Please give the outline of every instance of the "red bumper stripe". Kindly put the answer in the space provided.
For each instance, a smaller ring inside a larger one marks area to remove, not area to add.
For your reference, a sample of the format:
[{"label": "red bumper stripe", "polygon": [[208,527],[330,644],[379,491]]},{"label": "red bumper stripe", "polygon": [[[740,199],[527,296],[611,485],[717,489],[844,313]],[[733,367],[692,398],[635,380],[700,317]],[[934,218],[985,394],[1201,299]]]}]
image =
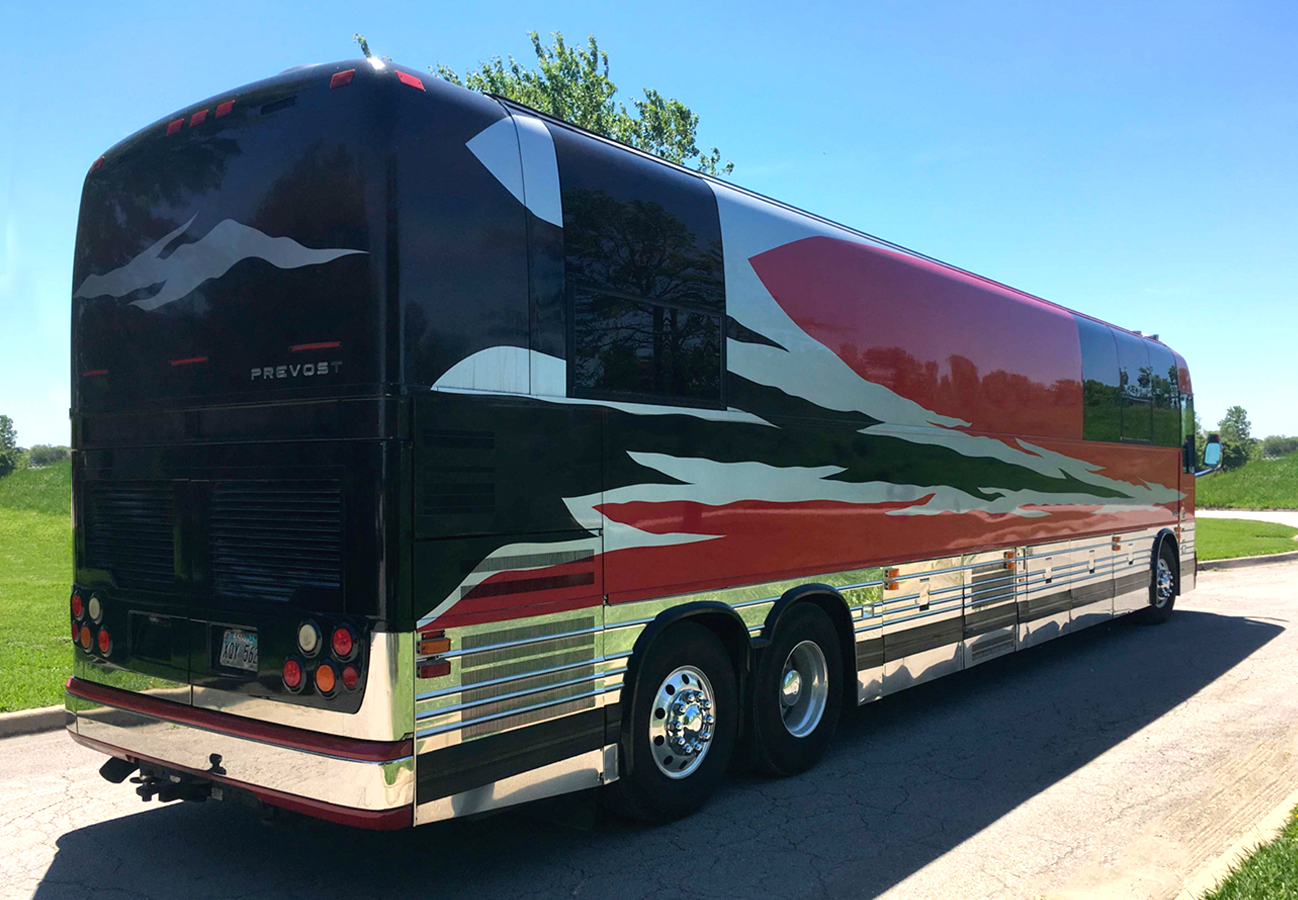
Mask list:
[{"label": "red bumper stripe", "polygon": [[198,728],[285,747],[363,762],[384,762],[410,757],[413,753],[413,740],[382,742],[340,737],[298,728],[263,722],[231,714],[200,709],[78,679],[70,678],[66,685],[66,692],[79,698]]}]

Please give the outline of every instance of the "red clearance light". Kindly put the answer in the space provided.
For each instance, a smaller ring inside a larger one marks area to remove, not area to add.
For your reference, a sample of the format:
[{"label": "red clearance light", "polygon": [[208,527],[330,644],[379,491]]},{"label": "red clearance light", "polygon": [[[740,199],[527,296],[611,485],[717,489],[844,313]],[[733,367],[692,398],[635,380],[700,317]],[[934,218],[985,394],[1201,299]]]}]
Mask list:
[{"label": "red clearance light", "polygon": [[83,377],[97,376],[106,375],[109,371],[106,369],[85,370],[82,374]]},{"label": "red clearance light", "polygon": [[186,358],[171,360],[170,365],[174,367],[208,362],[209,358],[205,356],[200,357]]},{"label": "red clearance light", "polygon": [[351,629],[346,626],[339,626],[333,631],[331,641],[334,654],[341,659],[346,660],[353,655],[355,648],[355,642]]},{"label": "red clearance light", "polygon": [[319,342],[294,345],[289,348],[290,352],[298,352],[323,349],[331,349],[341,347],[341,341],[330,341],[328,342]]},{"label": "red clearance light", "polygon": [[349,665],[344,668],[341,674],[341,679],[347,690],[354,690],[357,686],[359,682],[359,673],[355,667]]},{"label": "red clearance light", "polygon": [[81,618],[84,610],[83,601],[79,593],[73,593],[71,600],[71,607],[73,618]]},{"label": "red clearance light", "polygon": [[297,661],[293,659],[289,659],[285,663],[282,670],[282,678],[285,685],[288,689],[295,691],[301,688],[302,682],[302,671],[301,664]]},{"label": "red clearance light", "polygon": [[111,638],[107,629],[100,629],[97,638],[97,642],[100,653],[106,656],[110,653],[112,645]]},{"label": "red clearance light", "polygon": [[82,625],[79,634],[79,641],[83,649],[88,652],[91,648],[92,644],[92,636],[91,631],[88,625]]},{"label": "red clearance light", "polygon": [[208,111],[204,109],[194,113],[191,117],[189,124],[191,128],[201,125],[206,119]]},{"label": "red clearance light", "polygon": [[184,117],[173,121],[168,124],[166,132],[168,136],[174,135],[180,131],[184,123]]},{"label": "red clearance light", "polygon": [[229,114],[232,110],[235,101],[231,100],[232,101],[225,101],[217,106],[215,112],[215,118],[220,118]]},{"label": "red clearance light", "polygon": [[101,167],[105,160],[105,156],[101,156],[93,162],[90,168],[90,171],[94,171]]},{"label": "red clearance light", "polygon": [[413,75],[398,71],[397,74],[399,81],[403,84],[424,91],[426,90],[425,86],[421,79]]},{"label": "red clearance light", "polygon": [[445,660],[438,660],[419,665],[417,674],[419,678],[424,679],[443,677],[450,674],[451,668],[450,662]]},{"label": "red clearance light", "polygon": [[317,668],[315,674],[315,683],[318,690],[323,694],[328,695],[333,693],[335,689],[337,677],[334,669],[332,665],[328,663],[321,663]]},{"label": "red clearance light", "polygon": [[330,86],[331,89],[350,84],[355,73],[355,69],[348,69],[336,73],[331,77]]}]

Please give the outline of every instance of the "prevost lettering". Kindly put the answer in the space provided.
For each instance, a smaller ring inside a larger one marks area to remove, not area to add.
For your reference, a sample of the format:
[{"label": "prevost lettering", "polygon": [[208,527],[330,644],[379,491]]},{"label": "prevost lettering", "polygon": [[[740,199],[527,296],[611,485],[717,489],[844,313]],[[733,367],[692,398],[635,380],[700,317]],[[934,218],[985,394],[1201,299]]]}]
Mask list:
[{"label": "prevost lettering", "polygon": [[251,380],[265,380],[323,376],[336,373],[341,369],[342,361],[337,360],[328,362],[292,364],[251,368]]}]

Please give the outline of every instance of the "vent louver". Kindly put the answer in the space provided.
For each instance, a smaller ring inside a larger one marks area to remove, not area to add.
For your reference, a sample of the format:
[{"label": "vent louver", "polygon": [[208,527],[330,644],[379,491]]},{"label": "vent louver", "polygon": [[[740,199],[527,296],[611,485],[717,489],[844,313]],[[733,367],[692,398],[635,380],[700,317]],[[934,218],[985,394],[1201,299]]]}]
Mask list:
[{"label": "vent louver", "polygon": [[209,545],[210,574],[215,593],[223,597],[288,601],[297,589],[341,590],[342,552],[342,499],[338,481],[226,481],[213,484],[210,498]]},{"label": "vent louver", "polygon": [[84,500],[86,561],[90,568],[109,570],[119,587],[146,590],[170,590],[175,584],[174,540],[175,507],[174,486],[169,482],[91,482],[87,487]]}]

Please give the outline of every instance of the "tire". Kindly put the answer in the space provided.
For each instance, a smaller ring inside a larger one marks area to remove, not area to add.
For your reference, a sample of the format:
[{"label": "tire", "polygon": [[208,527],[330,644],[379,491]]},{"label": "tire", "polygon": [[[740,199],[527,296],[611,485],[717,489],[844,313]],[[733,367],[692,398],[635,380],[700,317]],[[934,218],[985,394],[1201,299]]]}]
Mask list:
[{"label": "tire", "polygon": [[[624,766],[619,781],[612,785],[612,805],[619,813],[654,822],[670,822],[692,813],[703,805],[724,779],[731,758],[742,713],[734,664],[722,643],[707,627],[686,621],[671,626],[654,640],[641,664],[630,703],[624,708],[620,749]],[[702,748],[691,747],[682,753],[680,746],[698,741]]]},{"label": "tire", "polygon": [[839,637],[828,614],[816,605],[804,602],[793,606],[780,619],[771,643],[762,653],[753,682],[753,722],[757,756],[762,767],[773,774],[787,776],[806,771],[822,757],[837,725],[842,708],[844,683],[842,655]]},{"label": "tire", "polygon": [[1161,544],[1151,575],[1150,592],[1150,605],[1137,614],[1136,620],[1143,624],[1162,624],[1169,620],[1173,612],[1176,596],[1179,590],[1175,552],[1173,543],[1169,540],[1164,540]]}]

